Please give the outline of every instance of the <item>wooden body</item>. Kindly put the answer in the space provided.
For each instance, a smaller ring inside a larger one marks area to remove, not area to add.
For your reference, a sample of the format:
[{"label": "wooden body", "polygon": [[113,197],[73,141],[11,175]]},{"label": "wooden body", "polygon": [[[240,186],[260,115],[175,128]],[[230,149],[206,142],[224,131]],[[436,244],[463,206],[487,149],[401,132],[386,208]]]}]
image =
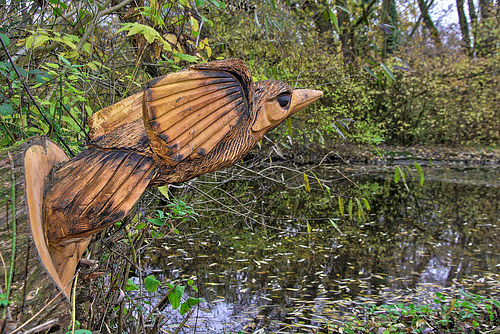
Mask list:
[{"label": "wooden body", "polygon": [[[70,293],[72,279],[79,260],[94,233],[124,218],[147,187],[185,181],[202,174],[230,166],[238,161],[260,141],[264,135],[291,115],[317,100],[323,93],[311,90],[294,90],[281,81],[265,81],[253,82],[251,75],[242,61],[231,59],[196,65],[186,70],[151,80],[146,89],[96,113],[89,121],[91,141],[89,147],[70,161],[57,145],[45,138],[39,138],[25,145],[16,155],[16,166],[25,187],[25,193],[15,213],[23,223],[23,255],[34,251],[39,259],[37,277],[47,284],[38,290],[44,297],[62,291],[58,299],[61,304],[66,306]],[[4,257],[8,252],[6,239],[1,248]],[[2,225],[7,239],[9,218]],[[18,263],[28,263],[22,256]],[[25,203],[28,215],[23,214]],[[5,162],[3,168],[9,168]]]}]

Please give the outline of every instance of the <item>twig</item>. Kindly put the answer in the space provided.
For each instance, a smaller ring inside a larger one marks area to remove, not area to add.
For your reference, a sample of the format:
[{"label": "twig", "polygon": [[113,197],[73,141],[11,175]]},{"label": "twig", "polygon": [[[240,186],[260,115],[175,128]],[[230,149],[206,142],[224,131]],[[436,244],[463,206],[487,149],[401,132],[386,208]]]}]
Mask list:
[{"label": "twig", "polygon": [[36,326],[22,333],[25,334],[31,334],[35,333],[44,332],[49,329],[53,327],[54,325],[58,324],[58,320],[56,318],[38,326]]},{"label": "twig", "polygon": [[173,333],[174,334],[178,334],[179,332],[184,326],[187,321],[191,316],[194,311],[194,309],[192,309],[186,316],[181,323],[176,329]]},{"label": "twig", "polygon": [[26,326],[37,317],[47,308],[58,298],[73,281],[75,279],[76,275],[66,284],[66,286],[61,289],[47,304],[34,315],[19,327],[15,329],[12,333],[13,334],[17,333]]},{"label": "twig", "polygon": [[74,281],[73,289],[72,302],[72,316],[71,314],[72,322],[72,328],[71,333],[73,334],[75,333],[76,315],[76,289],[78,278],[79,272],[77,272]]},{"label": "twig", "polygon": [[[20,81],[26,91],[34,104],[47,124],[52,128],[53,127],[51,123],[47,118],[34,98],[19,72],[13,61],[7,48],[3,41],[0,37],[0,41],[8,58]],[[56,135],[61,143],[68,151],[72,157],[75,156],[75,155],[57,131],[56,130]]]}]

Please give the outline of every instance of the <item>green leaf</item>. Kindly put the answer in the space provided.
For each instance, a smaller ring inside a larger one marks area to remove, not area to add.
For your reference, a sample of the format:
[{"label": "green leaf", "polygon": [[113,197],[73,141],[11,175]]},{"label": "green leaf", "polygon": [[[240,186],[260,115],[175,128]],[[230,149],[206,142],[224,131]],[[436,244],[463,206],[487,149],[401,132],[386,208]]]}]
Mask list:
[{"label": "green leaf", "polygon": [[139,288],[130,278],[127,280],[126,287],[126,291],[130,292],[131,291],[139,290]]},{"label": "green leaf", "polygon": [[395,171],[394,180],[395,183],[398,183],[400,178],[400,172],[401,170],[399,166],[398,166]]},{"label": "green leaf", "polygon": [[424,176],[422,168],[416,161],[414,164],[417,170],[419,177],[420,185],[423,186],[424,180]]},{"label": "green leaf", "polygon": [[5,45],[5,47],[9,46],[10,45],[10,41],[9,37],[1,33],[0,32],[0,37],[1,39]]},{"label": "green leaf", "polygon": [[55,69],[59,69],[59,65],[54,63],[45,63],[45,66]]},{"label": "green leaf", "polygon": [[151,219],[147,219],[147,221],[156,226],[160,227],[164,225],[164,221],[160,219],[156,218],[149,218]]},{"label": "green leaf", "polygon": [[328,11],[329,16],[331,21],[332,22],[337,33],[340,33],[340,29],[338,23],[337,18],[335,14],[331,8],[329,8]]},{"label": "green leaf", "polygon": [[190,62],[196,62],[200,59],[196,56],[193,56],[185,54],[174,53],[173,55],[181,60],[187,61]]},{"label": "green leaf", "polygon": [[[84,329],[78,329],[73,332],[76,334],[92,334],[92,331]],[[66,332],[66,334],[71,334],[72,332],[73,331],[70,331]]]},{"label": "green leaf", "polygon": [[26,39],[26,45],[27,49],[36,48],[42,45],[46,42],[50,40],[50,37],[44,34],[40,34],[42,35],[31,36]]},{"label": "green leaf", "polygon": [[339,206],[341,217],[343,217],[344,213],[344,206],[342,197],[339,194],[338,198]]},{"label": "green leaf", "polygon": [[308,177],[306,173],[303,173],[304,177],[304,185],[307,192],[311,192],[309,181]]},{"label": "green leaf", "polygon": [[184,292],[184,286],[177,285],[169,294],[168,297],[170,303],[173,309],[175,309],[179,308],[180,304],[181,298]]},{"label": "green leaf", "polygon": [[353,219],[353,203],[352,199],[350,199],[348,205],[348,210],[350,219]]},{"label": "green leaf", "polygon": [[377,75],[375,75],[373,71],[369,68],[366,66],[362,66],[363,69],[372,76],[376,79],[378,79]]},{"label": "green leaf", "polygon": [[363,201],[367,210],[370,211],[371,209],[369,203],[367,199],[363,198]]},{"label": "green leaf", "polygon": [[187,301],[181,304],[180,313],[180,315],[183,315],[191,310],[193,306],[194,306],[200,303],[204,299],[194,298],[188,298]]},{"label": "green leaf", "polygon": [[289,116],[286,120],[287,130],[288,128],[288,133],[291,137],[292,135],[292,126],[291,119]]},{"label": "green leaf", "polygon": [[187,301],[183,303],[182,302],[180,309],[180,315],[182,316],[191,310],[191,308]]},{"label": "green leaf", "polygon": [[8,103],[5,102],[0,105],[0,114],[3,116],[8,116],[13,114],[14,112],[12,106]]},{"label": "green leaf", "polygon": [[197,20],[192,16],[190,18],[191,28],[193,32],[198,32],[199,30],[199,24]]},{"label": "green leaf", "polygon": [[150,275],[151,276],[147,276],[144,280],[144,284],[147,291],[152,293],[156,291],[161,282],[157,280],[154,276]]},{"label": "green leaf", "polygon": [[148,26],[144,26],[142,32],[145,38],[149,44],[153,43],[158,36],[159,38],[159,33],[153,28]]},{"label": "green leaf", "polygon": [[392,81],[396,81],[396,79],[393,73],[392,72],[385,64],[381,63],[382,68],[383,68],[390,79],[392,79]]},{"label": "green leaf", "polygon": [[343,234],[340,230],[338,226],[333,220],[333,219],[330,218],[329,221],[336,230],[342,235],[343,235]]},{"label": "green leaf", "polygon": [[158,188],[158,189],[163,196],[168,200],[169,199],[168,186],[161,186],[159,187]]}]

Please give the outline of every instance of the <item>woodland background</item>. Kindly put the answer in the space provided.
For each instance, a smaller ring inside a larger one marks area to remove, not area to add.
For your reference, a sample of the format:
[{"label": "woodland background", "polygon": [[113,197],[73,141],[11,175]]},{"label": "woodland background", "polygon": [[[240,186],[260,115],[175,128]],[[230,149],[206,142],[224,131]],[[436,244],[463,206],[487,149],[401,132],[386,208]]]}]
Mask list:
[{"label": "woodland background", "polygon": [[236,57],[244,60],[256,80],[280,79],[295,87],[321,89],[324,97],[307,111],[295,116],[270,136],[286,149],[292,144],[326,146],[348,139],[353,142],[405,145],[436,144],[451,146],[497,146],[500,138],[499,85],[500,4],[498,0],[457,0],[448,12],[458,11],[459,23],[443,27],[439,18],[430,14],[438,0],[267,0],[263,1],[179,0],[104,0],[73,1],[51,0],[6,0],[0,7],[0,32],[3,44],[0,49],[0,147],[8,147],[32,135],[48,134],[75,154],[85,146],[88,116],[136,91],[151,78],[184,68],[193,63]]},{"label": "woodland background", "polygon": [[[329,151],[345,141],[366,146],[384,143],[399,146],[439,146],[496,149],[500,142],[499,92],[500,0],[456,0],[444,15],[458,14],[459,22],[445,26],[435,7],[440,0],[281,0],[248,1],[227,0],[4,0],[0,5],[0,150],[11,147],[33,135],[47,135],[62,145],[69,155],[75,155],[87,145],[87,120],[93,113],[138,91],[152,78],[183,69],[194,63],[237,57],[244,60],[256,80],[279,79],[297,88],[322,89],[324,96],[308,109],[294,116],[268,135],[274,151]],[[161,283],[151,275],[142,280],[141,259],[163,232],[178,237],[181,223],[213,224],[218,232],[232,229],[235,225],[252,226],[262,223],[267,237],[265,219],[285,229],[292,220],[280,220],[294,204],[310,214],[317,210],[316,202],[325,203],[329,216],[345,217],[343,208],[352,221],[364,222],[374,188],[363,185],[351,193],[324,185],[312,171],[297,171],[284,182],[275,171],[249,159],[249,166],[205,176],[206,180],[170,189],[148,190],[129,217],[115,225],[116,231],[99,233],[87,251],[86,258],[98,258],[99,265],[79,283],[76,317],[84,328],[121,332],[141,333],[152,324],[142,312],[144,300],[130,297],[138,288],[129,277],[140,276],[148,293],[154,292]],[[167,294],[171,305],[188,314],[179,327],[183,327],[200,298],[181,303],[184,286],[175,284],[182,292],[170,294],[175,287],[169,282]],[[127,301],[111,308],[108,295],[117,288],[127,292]],[[478,197],[485,201],[457,202],[457,207],[490,206],[496,204],[481,192]],[[246,232],[242,240],[233,242],[252,244],[254,233]],[[393,193],[383,195],[395,201],[394,207],[406,208]],[[341,171],[331,169],[327,174],[336,182]],[[401,176],[408,190],[401,167],[396,167],[395,182]],[[164,315],[158,315],[152,332],[157,332]],[[272,204],[264,208],[263,195],[270,196]],[[497,317],[483,327],[493,328],[499,322]],[[286,190],[267,194],[277,184]],[[306,230],[305,237],[310,235],[311,225],[299,225]],[[299,195],[287,195],[289,189],[300,191]],[[192,278],[186,280],[186,288],[192,289]],[[361,231],[356,222],[352,231]],[[394,244],[387,239],[383,247]],[[496,235],[488,230],[489,239]],[[229,198],[237,204],[226,204]],[[328,223],[338,228],[331,218]],[[426,315],[427,322],[435,318]],[[0,302],[8,301],[0,295]]]}]

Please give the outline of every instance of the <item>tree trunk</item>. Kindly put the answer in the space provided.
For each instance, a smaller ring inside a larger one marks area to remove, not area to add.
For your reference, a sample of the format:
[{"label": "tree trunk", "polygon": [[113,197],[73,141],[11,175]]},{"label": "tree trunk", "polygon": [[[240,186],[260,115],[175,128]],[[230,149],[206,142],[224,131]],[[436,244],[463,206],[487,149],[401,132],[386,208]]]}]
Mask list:
[{"label": "tree trunk", "polygon": [[462,46],[464,50],[467,54],[471,53],[470,39],[469,30],[468,24],[464,9],[464,0],[456,0],[458,16],[459,18],[459,22],[462,34]]},{"label": "tree trunk", "polygon": [[493,9],[493,0],[479,0],[479,10],[481,14],[481,18],[480,23],[477,28],[477,52],[478,56],[485,57],[489,56],[494,52],[498,37],[495,33],[497,30],[498,22],[496,22]]},{"label": "tree trunk", "polygon": [[441,45],[441,41],[440,38],[439,33],[433,22],[428,10],[431,5],[433,1],[428,1],[430,2],[426,3],[425,0],[418,0],[418,4],[423,18],[423,21],[427,29],[430,33],[436,47]]},{"label": "tree trunk", "polygon": [[[337,8],[337,18],[340,30],[340,38],[344,65],[355,63],[357,54],[356,49],[356,44],[354,32],[350,21],[349,14],[340,8]],[[337,5],[342,7],[347,8],[347,3],[343,0],[336,0]]]},{"label": "tree trunk", "polygon": [[390,32],[386,29],[382,29],[384,34],[383,47],[383,55],[385,59],[387,53],[391,54],[391,53],[397,49],[399,31],[398,14],[396,4],[394,0],[383,0],[382,7],[382,18],[381,20],[382,24],[389,24],[392,28]]},{"label": "tree trunk", "polygon": [[[5,306],[0,307],[3,312],[1,333],[8,333],[24,324],[22,331],[45,324],[45,330],[50,329],[54,332],[63,333],[67,331],[70,320],[70,313],[71,307],[68,296],[48,265],[40,245],[45,240],[36,237],[38,227],[31,224],[31,217],[37,210],[41,213],[41,207],[28,207],[30,193],[35,197],[43,195],[44,172],[39,169],[44,166],[46,173],[50,172],[52,166],[64,160],[65,156],[58,146],[46,138],[42,137],[37,137],[6,151],[0,152],[0,236],[1,240],[0,249],[6,268],[0,271],[0,282],[7,282],[12,277],[12,283],[9,287],[2,287],[5,298],[11,302],[6,311]],[[25,161],[29,161],[28,155],[36,150],[43,155],[25,165]],[[34,185],[39,184],[38,193],[29,187],[27,183]],[[53,156],[49,164],[44,164],[49,156]],[[12,245],[14,240],[15,246],[14,257]],[[26,323],[32,316],[34,319]],[[10,272],[12,267],[12,276]]]},{"label": "tree trunk", "polygon": [[475,7],[474,0],[468,0],[468,8],[470,20],[471,20],[472,34],[473,41],[472,46],[472,51],[473,53],[476,48],[477,38],[477,24],[478,24],[476,11]]}]

